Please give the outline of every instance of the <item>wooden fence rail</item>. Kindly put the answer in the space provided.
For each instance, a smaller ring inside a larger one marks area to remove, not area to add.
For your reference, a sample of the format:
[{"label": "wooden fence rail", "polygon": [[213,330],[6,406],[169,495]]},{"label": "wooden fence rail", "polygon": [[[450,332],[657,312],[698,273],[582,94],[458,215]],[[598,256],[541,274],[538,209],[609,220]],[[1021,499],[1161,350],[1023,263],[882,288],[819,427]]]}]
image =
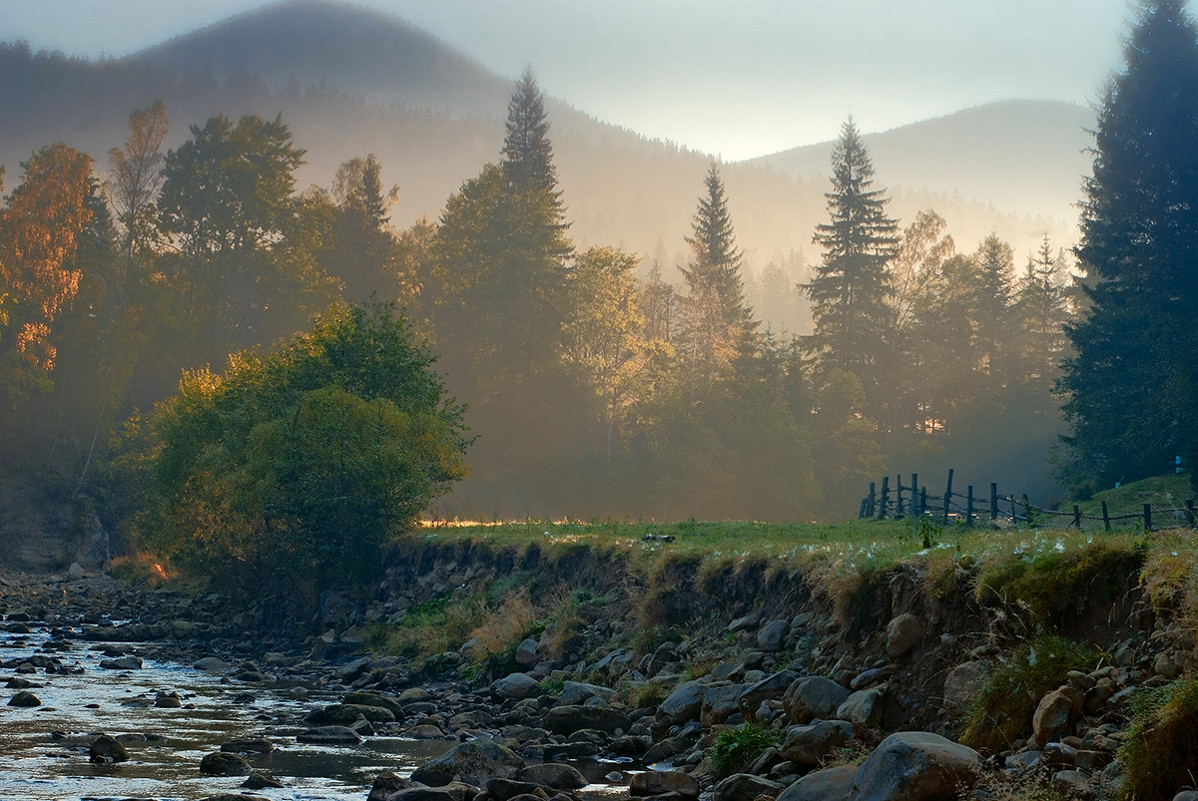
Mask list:
[{"label": "wooden fence rail", "polygon": [[1153,516],[1172,516],[1179,521],[1184,520],[1187,527],[1194,528],[1196,517],[1194,500],[1188,498],[1181,508],[1152,507],[1150,503],[1144,503],[1142,509],[1131,513],[1111,514],[1105,501],[1101,502],[1101,516],[1083,515],[1079,505],[1074,504],[1071,511],[1046,510],[1032,505],[1024,493],[1018,501],[1013,494],[1000,494],[996,483],[990,483],[988,505],[976,496],[973,485],[968,485],[964,494],[953,491],[954,470],[949,468],[943,495],[928,494],[927,485],[920,485],[918,473],[910,473],[910,485],[904,485],[902,475],[898,475],[892,488],[889,475],[882,478],[879,492],[878,483],[870,482],[868,495],[861,500],[859,518],[896,518],[922,516],[938,519],[944,524],[957,520],[970,527],[983,517],[994,523],[1003,520],[1039,525],[1051,518],[1071,518],[1066,525],[1082,530],[1085,521],[1101,522],[1105,531],[1111,531],[1113,522],[1140,520],[1144,531],[1153,531]]}]

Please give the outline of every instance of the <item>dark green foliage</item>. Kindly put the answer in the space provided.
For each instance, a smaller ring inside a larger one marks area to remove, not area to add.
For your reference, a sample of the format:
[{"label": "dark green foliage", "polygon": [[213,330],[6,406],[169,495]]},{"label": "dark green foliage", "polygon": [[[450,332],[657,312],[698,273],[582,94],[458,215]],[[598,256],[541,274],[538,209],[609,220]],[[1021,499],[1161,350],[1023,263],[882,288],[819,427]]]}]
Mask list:
[{"label": "dark green foliage", "polygon": [[158,407],[153,428],[162,442],[151,466],[155,491],[145,536],[180,560],[253,592],[265,587],[311,589],[348,579],[367,580],[380,569],[380,545],[394,532],[411,525],[430,502],[464,474],[462,455],[466,446],[461,407],[446,399],[426,349],[413,344],[406,322],[387,306],[336,308],[317,320],[313,333],[299,336],[274,353],[251,352],[233,356],[223,377],[204,370],[186,374],[178,394]]},{"label": "dark green foliage", "polygon": [[1072,430],[1067,441],[1072,453],[1062,472],[1071,483],[1103,486],[1159,473],[1174,456],[1198,457],[1198,339],[1193,336],[1198,317],[1198,148],[1198,33],[1181,0],[1144,0],[1125,49],[1125,67],[1110,83],[1099,111],[1092,176],[1086,181],[1081,223],[1083,239],[1076,252],[1087,277],[1088,315],[1068,330],[1076,355],[1067,361],[1061,388],[1069,397],[1064,408]]},{"label": "dark green foliage", "polygon": [[872,188],[874,172],[870,157],[851,118],[843,127],[833,153],[832,191],[826,193],[830,221],[819,225],[813,241],[824,249],[824,257],[810,282],[802,286],[813,304],[814,333],[808,338],[808,350],[815,356],[818,367],[825,373],[837,368],[855,374],[865,387],[868,401],[876,399],[873,390],[883,342],[890,329],[891,316],[888,302],[893,293],[888,266],[898,247],[897,221],[887,216],[884,190]]},{"label": "dark green foliage", "polygon": [[1195,767],[1198,763],[1198,680],[1189,677],[1158,688],[1141,690],[1132,698],[1133,725],[1118,754],[1119,763],[1124,766],[1124,782],[1121,798],[1137,801],[1166,801],[1173,798],[1180,788],[1191,787],[1195,782]]},{"label": "dark green foliage", "polygon": [[733,774],[746,771],[765,750],[778,744],[777,732],[754,722],[748,722],[734,728],[720,733],[715,742],[707,751],[711,778],[716,782]]},{"label": "dark green foliage", "polygon": [[967,714],[964,731],[959,739],[961,743],[977,749],[1006,750],[1014,741],[1030,734],[1032,717],[1042,696],[1062,684],[1069,670],[1092,670],[1097,664],[1101,656],[1089,647],[1056,636],[1040,636],[1023,646],[1009,662],[997,666],[987,680],[977,700]]}]

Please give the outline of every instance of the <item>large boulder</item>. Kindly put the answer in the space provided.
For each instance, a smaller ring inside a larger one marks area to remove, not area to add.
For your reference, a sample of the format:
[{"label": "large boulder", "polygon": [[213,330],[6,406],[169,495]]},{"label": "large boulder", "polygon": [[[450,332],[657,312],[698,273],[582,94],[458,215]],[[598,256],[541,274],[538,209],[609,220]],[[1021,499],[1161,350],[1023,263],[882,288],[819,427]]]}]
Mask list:
[{"label": "large boulder", "polygon": [[89,761],[96,763],[117,763],[129,760],[129,753],[122,743],[110,735],[102,734],[89,746]]},{"label": "large boulder", "polygon": [[935,734],[924,732],[901,732],[886,737],[858,769],[854,779],[854,801],[950,801],[973,788],[981,773],[981,759],[976,751]]},{"label": "large boulder", "polygon": [[557,790],[575,790],[585,787],[588,783],[586,779],[577,769],[570,765],[556,762],[547,762],[524,767],[516,776],[516,781],[527,782]]},{"label": "large boulder", "polygon": [[524,761],[510,749],[498,742],[484,737],[459,744],[440,757],[427,762],[412,772],[411,777],[413,781],[436,787],[444,786],[455,780],[481,787],[485,786],[488,779],[495,777],[513,779],[525,766]]},{"label": "large boulder", "polygon": [[212,752],[207,754],[202,758],[199,768],[201,772],[211,775],[236,776],[249,776],[252,772],[252,768],[246,759],[236,754],[225,752]]},{"label": "large boulder", "polygon": [[852,795],[857,766],[853,765],[844,765],[813,772],[803,776],[788,787],[778,796],[777,801],[849,801]]},{"label": "large boulder", "polygon": [[632,775],[629,788],[630,795],[635,797],[663,795],[669,793],[677,793],[684,798],[695,799],[699,797],[701,787],[699,781],[689,774],[679,771],[660,771],[649,770]]},{"label": "large boulder", "polygon": [[342,704],[384,708],[391,712],[395,720],[402,720],[405,714],[403,706],[394,699],[377,693],[359,691],[349,693],[342,698]]},{"label": "large boulder", "polygon": [[564,706],[571,706],[582,705],[592,698],[599,698],[606,702],[611,700],[615,694],[615,690],[590,683],[570,681],[564,681],[563,689],[558,698],[558,704]]},{"label": "large boulder", "polygon": [[797,725],[789,728],[779,751],[783,759],[794,762],[806,768],[813,768],[822,763],[826,757],[836,749],[847,745],[853,738],[853,727],[851,723],[841,720],[825,720],[812,725]]},{"label": "large boulder", "polygon": [[709,688],[704,694],[700,717],[702,725],[706,728],[723,723],[731,716],[740,711],[739,701],[745,686],[738,684],[727,684]]},{"label": "large boulder", "polygon": [[1071,723],[1081,711],[1084,697],[1081,691],[1073,686],[1066,685],[1048,693],[1042,698],[1033,715],[1032,724],[1036,744],[1041,747],[1067,733]]},{"label": "large boulder", "polygon": [[740,708],[747,718],[752,718],[763,701],[767,701],[782,698],[792,683],[798,678],[798,674],[790,670],[782,670],[763,679],[747,687],[743,692],[740,699]]},{"label": "large boulder", "polygon": [[361,717],[372,722],[393,722],[397,719],[389,709],[379,706],[372,706],[357,704],[333,704],[311,712],[303,719],[308,724],[319,726],[351,725]]},{"label": "large boulder", "polygon": [[866,690],[861,690],[851,693],[845,701],[837,708],[836,717],[857,724],[872,728],[876,728],[881,721],[883,710],[883,703],[885,691],[883,687],[877,687]]},{"label": "large boulder", "polygon": [[714,801],[753,801],[762,795],[774,797],[783,789],[781,785],[766,778],[750,774],[734,774],[717,783],[713,789],[712,797]]},{"label": "large boulder", "polygon": [[667,729],[672,726],[699,719],[706,688],[699,680],[692,680],[681,684],[664,700],[655,713],[654,722],[654,729]]},{"label": "large boulder", "polygon": [[311,744],[338,745],[356,745],[362,742],[362,738],[354,730],[344,726],[321,726],[302,732],[296,736],[299,743]]},{"label": "large boulder", "polygon": [[790,620],[771,620],[760,628],[757,635],[757,645],[763,651],[771,653],[781,650],[784,645],[790,630]]},{"label": "large boulder", "polygon": [[840,706],[850,695],[850,691],[831,679],[819,676],[806,676],[795,680],[788,688],[783,697],[784,709],[788,718],[795,723],[805,724],[816,718],[824,719],[833,717]]},{"label": "large boulder", "polygon": [[495,698],[502,699],[514,699],[521,700],[540,694],[541,686],[539,682],[526,674],[517,672],[509,675],[494,682],[490,687],[490,691]]},{"label": "large boulder", "polygon": [[606,707],[583,705],[585,706],[559,706],[548,711],[545,726],[551,732],[568,735],[586,729],[595,729],[611,734],[627,732],[632,724],[624,712]]},{"label": "large boulder", "polygon": [[903,613],[889,621],[886,633],[886,653],[889,658],[896,659],[910,652],[923,639],[925,628],[923,621],[912,613]]},{"label": "large boulder", "polygon": [[386,801],[460,801],[457,797],[446,789],[415,785],[414,786],[399,790],[387,797]]},{"label": "large boulder", "polygon": [[41,700],[33,693],[27,690],[21,690],[14,695],[8,702],[8,706],[30,708],[37,707],[42,704]]},{"label": "large boulder", "polygon": [[948,674],[945,681],[943,693],[946,704],[952,709],[965,709],[973,703],[989,675],[989,668],[986,662],[981,660],[962,663],[953,668]]}]

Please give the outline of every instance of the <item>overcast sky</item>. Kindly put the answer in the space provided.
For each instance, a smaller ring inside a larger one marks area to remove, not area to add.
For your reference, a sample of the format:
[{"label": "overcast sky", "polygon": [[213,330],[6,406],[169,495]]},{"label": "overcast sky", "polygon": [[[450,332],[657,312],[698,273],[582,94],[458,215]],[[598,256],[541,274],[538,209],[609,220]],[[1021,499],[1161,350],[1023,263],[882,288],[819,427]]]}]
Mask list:
[{"label": "overcast sky", "polygon": [[[834,138],[844,118],[852,114],[864,132],[878,131],[1000,99],[1057,99],[1087,104],[1095,102],[1108,75],[1119,65],[1121,39],[1132,11],[1127,0],[371,0],[358,3],[394,14],[420,26],[495,71],[513,77],[531,63],[544,90],[605,121],[734,160]],[[86,57],[122,56],[267,2],[249,0],[0,0],[0,41],[27,40],[34,49],[49,49]]]}]

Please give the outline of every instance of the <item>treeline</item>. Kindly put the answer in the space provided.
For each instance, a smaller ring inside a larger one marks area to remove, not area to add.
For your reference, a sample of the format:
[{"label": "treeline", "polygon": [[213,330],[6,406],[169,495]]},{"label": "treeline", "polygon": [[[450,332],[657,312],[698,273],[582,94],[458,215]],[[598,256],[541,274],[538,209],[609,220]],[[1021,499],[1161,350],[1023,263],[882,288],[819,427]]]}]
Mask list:
[{"label": "treeline", "polygon": [[[0,212],[0,429],[6,469],[36,472],[67,493],[90,498],[113,527],[132,511],[131,464],[155,458],[151,410],[177,389],[181,368],[222,367],[229,354],[278,341],[310,326],[310,318],[339,302],[394,301],[438,357],[435,367],[461,403],[473,442],[465,459],[471,474],[440,506],[441,513],[478,518],[524,516],[793,519],[849,516],[866,482],[893,464],[940,463],[940,454],[985,450],[1010,455],[1015,441],[1035,440],[1039,456],[1060,422],[1051,391],[1066,344],[1061,324],[1080,311],[1065,257],[1048,242],[1018,270],[1012,249],[993,235],[971,253],[958,253],[942,219],[929,210],[904,227],[887,215],[887,197],[872,185],[872,166],[852,122],[846,124],[835,153],[826,222],[814,232],[823,259],[800,291],[809,300],[815,328],[808,336],[782,335],[762,325],[746,297],[743,264],[718,165],[713,164],[700,188],[679,286],[663,281],[660,268],[616,247],[574,248],[567,205],[559,186],[542,95],[529,72],[512,95],[502,153],[447,200],[440,217],[397,229],[388,215],[394,194],[372,154],[345,161],[331,186],[297,192],[295,173],[306,157],[282,119],[211,117],[176,149],[162,152],[170,120],[161,102],[133,113],[127,141],[107,154],[107,169],[61,142],[31,155]],[[791,301],[790,265],[762,275],[781,305]]]}]

